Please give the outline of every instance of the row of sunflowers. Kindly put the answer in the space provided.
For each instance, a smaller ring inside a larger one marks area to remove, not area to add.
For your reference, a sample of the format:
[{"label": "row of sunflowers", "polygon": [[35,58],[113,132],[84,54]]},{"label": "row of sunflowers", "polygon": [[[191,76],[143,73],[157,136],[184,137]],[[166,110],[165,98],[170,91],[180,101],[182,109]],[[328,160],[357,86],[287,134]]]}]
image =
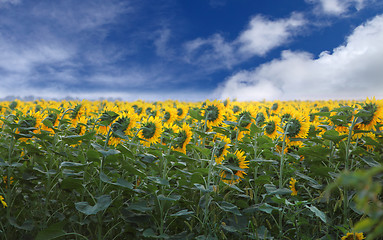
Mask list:
[{"label": "row of sunflowers", "polygon": [[383,146],[383,100],[367,99],[363,101],[281,101],[267,102],[207,101],[194,103],[173,101],[156,102],[60,101],[39,100],[32,102],[14,101],[0,103],[0,171],[2,175],[0,197],[2,208],[0,231],[5,239],[51,239],[59,237],[81,239],[128,239],[132,238],[205,239],[363,239],[375,239],[381,236],[383,213],[381,197]]}]

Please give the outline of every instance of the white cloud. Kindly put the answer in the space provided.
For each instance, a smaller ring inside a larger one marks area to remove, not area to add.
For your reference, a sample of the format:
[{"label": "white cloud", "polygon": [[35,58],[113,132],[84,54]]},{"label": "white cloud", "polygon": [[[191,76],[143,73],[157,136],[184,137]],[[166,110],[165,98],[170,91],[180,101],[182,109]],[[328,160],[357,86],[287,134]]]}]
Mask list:
[{"label": "white cloud", "polygon": [[304,99],[347,99],[364,98],[368,96],[375,96],[379,98],[383,98],[383,68],[382,68],[383,56],[383,15],[380,15],[354,29],[353,33],[346,39],[346,43],[330,52],[323,52],[316,58],[306,52],[294,52],[287,50],[282,52],[281,58],[261,65],[253,70],[245,70],[237,73],[228,78],[215,92],[221,98],[236,98],[239,100],[260,100],[265,99],[270,100],[279,99],[283,100]]},{"label": "white cloud", "polygon": [[20,4],[21,0],[0,0],[0,8],[4,6],[11,5],[15,5]]},{"label": "white cloud", "polygon": [[256,55],[260,56],[264,55],[272,49],[282,45],[286,43],[292,35],[296,35],[299,30],[306,22],[301,14],[294,13],[290,17],[285,19],[271,20],[259,15],[252,18],[247,29],[241,33],[237,40],[240,46],[240,52],[247,55]]},{"label": "white cloud", "polygon": [[375,0],[305,0],[308,2],[312,3],[316,5],[315,11],[318,13],[324,13],[330,15],[340,15],[345,14],[353,8],[357,9],[355,10],[360,10],[370,3],[374,1]]},{"label": "white cloud", "polygon": [[0,70],[8,72],[16,72],[28,74],[32,71],[34,67],[43,64],[53,64],[62,62],[70,58],[73,53],[71,49],[67,47],[62,46],[61,44],[52,42],[46,43],[26,43],[22,46],[17,43],[12,42],[11,40],[6,38],[0,34],[0,52],[3,54],[0,54]]},{"label": "white cloud", "polygon": [[211,70],[215,70],[218,68],[230,68],[239,61],[237,52],[236,52],[234,44],[226,41],[220,34],[216,34],[206,39],[199,38],[192,41],[187,42],[185,45],[186,55],[185,59],[188,63],[192,64],[201,65],[206,69]]},{"label": "white cloud", "polygon": [[272,20],[268,19],[260,15],[255,16],[251,19],[247,28],[233,41],[228,41],[220,34],[215,34],[207,38],[198,38],[185,43],[185,60],[189,63],[203,66],[205,69],[212,70],[223,68],[231,69],[235,65],[248,59],[255,56],[263,56],[273,49],[285,44],[290,41],[292,36],[299,34],[300,29],[306,24],[306,20],[304,19],[302,14],[294,13],[288,18]]}]

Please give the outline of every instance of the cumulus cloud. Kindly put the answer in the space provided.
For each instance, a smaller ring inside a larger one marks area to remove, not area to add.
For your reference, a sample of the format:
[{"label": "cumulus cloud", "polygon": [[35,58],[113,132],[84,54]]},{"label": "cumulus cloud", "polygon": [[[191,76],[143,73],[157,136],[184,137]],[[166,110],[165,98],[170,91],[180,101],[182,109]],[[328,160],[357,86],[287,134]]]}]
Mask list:
[{"label": "cumulus cloud", "polygon": [[315,11],[318,13],[322,13],[330,15],[335,15],[344,14],[351,10],[353,8],[357,10],[359,10],[363,8],[369,3],[373,2],[375,0],[305,0],[308,2],[316,5]]},{"label": "cumulus cloud", "polygon": [[242,54],[251,55],[251,56],[256,55],[260,56],[264,55],[272,49],[282,45],[288,41],[290,37],[297,33],[302,26],[306,24],[302,14],[294,13],[290,17],[285,19],[271,20],[259,15],[252,18],[247,29],[241,33],[237,40],[239,46],[239,50]]},{"label": "cumulus cloud", "polygon": [[267,18],[261,15],[257,15],[251,19],[246,29],[240,33],[236,39],[232,41],[228,41],[220,34],[215,34],[207,38],[198,38],[185,43],[185,58],[187,62],[205,67],[214,70],[222,68],[230,69],[235,65],[255,56],[262,56],[274,49],[285,44],[290,41],[292,36],[299,34],[299,30],[307,23],[302,14],[294,13],[290,17],[275,20]]},{"label": "cumulus cloud", "polygon": [[316,58],[308,52],[294,52],[289,50],[283,51],[280,58],[261,65],[252,70],[244,70],[234,74],[225,81],[216,91],[217,96],[223,99],[227,97],[245,101],[248,100],[272,100],[279,99],[283,100],[304,99],[347,99],[364,98],[368,96],[375,96],[379,98],[383,98],[383,69],[381,65],[383,59],[383,15],[380,15],[354,29],[353,33],[347,37],[345,44],[336,48],[331,52],[323,52]]}]

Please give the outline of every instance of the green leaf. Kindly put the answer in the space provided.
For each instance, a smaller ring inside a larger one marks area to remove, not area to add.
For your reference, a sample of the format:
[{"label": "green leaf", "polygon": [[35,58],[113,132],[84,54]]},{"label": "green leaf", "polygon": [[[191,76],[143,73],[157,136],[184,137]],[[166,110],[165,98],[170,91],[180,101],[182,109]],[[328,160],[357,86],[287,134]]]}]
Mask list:
[{"label": "green leaf", "polygon": [[261,204],[258,208],[259,210],[269,214],[271,214],[272,210],[276,210],[279,211],[280,209],[280,208],[269,205],[268,203],[263,203],[265,204]]},{"label": "green leaf", "polygon": [[339,135],[339,132],[335,130],[329,130],[324,133],[323,133],[322,137],[325,139],[327,139],[334,142],[334,143],[338,143],[345,138],[349,136],[347,135]]},{"label": "green leaf", "polygon": [[177,201],[182,197],[179,195],[173,195],[165,196],[162,194],[161,194],[157,196],[158,200],[167,201]]},{"label": "green leaf", "polygon": [[103,171],[102,173],[101,171],[100,176],[101,181],[102,181],[109,184],[126,188],[131,189],[133,189],[133,184],[129,182],[124,179],[118,178],[116,182],[112,182],[112,181]]},{"label": "green leaf", "polygon": [[158,184],[166,186],[169,186],[169,181],[165,179],[158,177],[152,176],[148,176],[147,178],[152,181]]},{"label": "green leaf", "polygon": [[138,202],[130,204],[128,208],[130,210],[135,210],[141,212],[145,212],[149,211],[153,209],[153,207],[149,207],[146,202],[141,202],[143,201],[139,202]]},{"label": "green leaf", "polygon": [[14,227],[18,229],[25,230],[25,231],[29,231],[33,230],[34,226],[34,222],[31,220],[26,220],[22,225],[18,225],[15,218],[14,217],[10,217],[9,219],[9,223]]},{"label": "green leaf", "polygon": [[94,206],[90,206],[87,202],[79,202],[75,203],[75,206],[77,210],[87,215],[93,215],[108,208],[110,205],[112,201],[110,195],[103,195],[101,196],[96,198],[97,200],[96,204]]},{"label": "green leaf", "polygon": [[306,205],[304,206],[309,209],[318,217],[325,223],[327,223],[327,219],[325,213],[324,213],[318,209],[314,206],[310,206]]},{"label": "green leaf", "polygon": [[67,233],[63,230],[64,222],[60,222],[51,225],[47,228],[39,232],[36,237],[35,240],[48,240],[53,239],[67,235],[65,234]]},{"label": "green leaf", "polygon": [[368,232],[373,228],[377,221],[370,218],[366,218],[362,220],[358,222],[357,222],[353,229],[356,232]]},{"label": "green leaf", "polygon": [[231,203],[224,201],[223,201],[219,203],[215,203],[219,206],[218,207],[222,209],[223,211],[232,213],[238,216],[242,216],[242,215],[239,210],[237,206]]},{"label": "green leaf", "polygon": [[92,146],[105,157],[112,155],[119,154],[120,152],[119,150],[115,149],[109,149],[107,150],[105,149],[100,145],[96,143],[91,143]]},{"label": "green leaf", "polygon": [[189,115],[193,118],[199,121],[203,120],[205,118],[200,114],[200,110],[198,109],[189,109]]},{"label": "green leaf", "polygon": [[380,167],[381,165],[380,163],[376,161],[371,157],[369,156],[365,156],[367,157],[360,157],[365,163],[371,167]]},{"label": "green leaf", "polygon": [[271,195],[280,194],[278,195],[290,194],[293,192],[289,189],[285,188],[277,189],[275,185],[271,184],[265,184],[264,187],[265,187],[268,194]]},{"label": "green leaf", "polygon": [[68,190],[72,190],[74,189],[79,190],[83,188],[82,183],[82,179],[78,179],[70,177],[66,177],[68,178],[64,178],[60,184],[60,187],[63,189]]},{"label": "green leaf", "polygon": [[61,163],[59,168],[68,167],[68,168],[73,167],[82,167],[90,164],[85,164],[73,162],[63,162]]},{"label": "green leaf", "polygon": [[190,215],[194,213],[194,211],[189,211],[186,209],[182,209],[184,210],[181,210],[176,213],[169,215],[175,217],[181,216]]}]

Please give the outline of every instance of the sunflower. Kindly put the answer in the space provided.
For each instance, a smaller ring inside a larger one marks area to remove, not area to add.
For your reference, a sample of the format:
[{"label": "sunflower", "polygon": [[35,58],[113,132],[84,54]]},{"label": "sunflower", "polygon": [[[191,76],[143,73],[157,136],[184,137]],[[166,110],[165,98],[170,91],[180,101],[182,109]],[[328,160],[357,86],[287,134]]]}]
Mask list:
[{"label": "sunflower", "polygon": [[[16,133],[25,134],[23,135],[28,135],[32,132],[38,134],[36,133],[40,133],[41,124],[43,117],[42,113],[33,111],[29,111],[25,110],[25,112],[26,116],[18,120],[19,127],[16,131]],[[28,138],[23,137],[19,139],[19,140],[24,142],[28,140]],[[36,128],[31,131],[30,128]]]},{"label": "sunflower", "polygon": [[178,115],[177,114],[177,110],[171,107],[167,107],[169,108],[165,108],[163,112],[162,119],[164,125],[172,124],[173,122],[177,120]]},{"label": "sunflower", "polygon": [[361,240],[365,239],[365,238],[363,234],[364,233],[352,233],[348,232],[345,237],[344,235],[341,239],[342,240]]},{"label": "sunflower", "polygon": [[280,110],[279,114],[278,114],[281,120],[281,122],[285,123],[286,122],[291,118],[294,116],[292,115],[297,115],[297,109],[296,111],[293,107],[289,106],[285,106],[284,108]]},{"label": "sunflower", "polygon": [[231,141],[230,140],[229,138],[224,135],[220,135],[216,140],[218,146],[216,150],[215,151],[215,160],[217,164],[221,164],[224,159],[224,157],[228,154],[228,150],[230,147],[229,145]]},{"label": "sunflower", "polygon": [[44,122],[46,120],[48,120],[54,126],[58,126],[59,118],[57,113],[53,112],[50,112],[47,117],[46,116],[42,122],[41,129],[42,130],[49,132],[53,134],[55,133],[53,129]]},{"label": "sunflower", "polygon": [[185,155],[186,153],[186,145],[191,141],[192,137],[192,132],[190,126],[186,123],[184,121],[182,128],[178,129],[178,130],[176,134],[176,138],[175,138],[172,146],[172,150],[184,153]]},{"label": "sunflower", "polygon": [[267,118],[265,122],[264,130],[264,134],[272,139],[274,139],[278,138],[279,134],[278,132],[281,132],[280,124],[281,122],[280,118],[276,116],[272,116],[268,118]]},{"label": "sunflower", "polygon": [[250,108],[252,107],[247,107],[247,108],[243,110],[236,115],[236,120],[238,123],[240,127],[248,129],[250,128],[252,122],[254,122],[253,117],[254,109]]},{"label": "sunflower", "polygon": [[258,110],[255,118],[255,122],[257,126],[263,126],[265,123],[267,116],[268,116],[265,109],[264,108],[260,108],[262,109]]},{"label": "sunflower", "polygon": [[74,127],[76,126],[78,121],[80,118],[80,117],[84,115],[84,109],[82,105],[83,104],[77,104],[70,113],[69,115],[72,127]]},{"label": "sunflower", "polygon": [[289,140],[292,138],[306,138],[307,135],[309,130],[310,126],[309,122],[306,121],[306,117],[302,114],[301,115],[298,111],[294,111],[290,117],[286,122],[284,126],[284,130]]},{"label": "sunflower", "polygon": [[171,124],[167,124],[163,126],[163,131],[161,139],[161,144],[164,145],[168,145],[171,141],[171,136],[178,132],[178,126],[172,123]]},{"label": "sunflower", "polygon": [[186,105],[179,105],[177,108],[177,119],[179,120],[183,120],[186,116],[188,112],[189,109],[188,108]]},{"label": "sunflower", "polygon": [[146,120],[144,120],[141,124],[141,128],[138,133],[138,137],[142,139],[140,143],[147,147],[148,147],[152,144],[158,143],[160,141],[160,137],[163,130],[162,122],[160,118],[151,116]]},{"label": "sunflower", "polygon": [[366,102],[362,105],[362,109],[360,111],[363,115],[361,116],[362,122],[361,122],[354,127],[359,130],[363,130],[367,131],[372,130],[375,125],[381,120],[383,119],[383,106],[378,103],[375,99],[375,97],[371,100],[367,98]]},{"label": "sunflower", "polygon": [[[235,184],[239,182],[243,179],[246,174],[244,171],[245,169],[249,168],[248,163],[249,165],[249,161],[246,161],[246,156],[244,156],[245,152],[238,150],[233,153],[235,154],[231,153],[227,154],[225,158],[224,157],[224,162],[235,169],[232,170],[233,173],[223,170],[220,174],[222,181],[228,184]],[[240,168],[241,170],[237,169]]]},{"label": "sunflower", "polygon": [[135,113],[131,112],[127,111],[129,112],[124,112],[120,113],[118,118],[117,119],[111,126],[113,131],[109,139],[109,144],[116,146],[122,141],[122,137],[126,135],[127,136],[131,135],[131,130],[135,127],[137,123],[138,117]]},{"label": "sunflower", "polygon": [[0,195],[0,200],[3,206],[3,208],[8,207],[6,202],[4,201],[4,197]]},{"label": "sunflower", "polygon": [[295,185],[297,181],[296,179],[292,178],[291,178],[289,182],[289,187],[292,192],[291,194],[292,196],[296,196],[297,195],[297,191],[295,187]]},{"label": "sunflower", "polygon": [[270,114],[278,114],[281,109],[282,103],[279,101],[275,101],[270,108]]},{"label": "sunflower", "polygon": [[103,112],[99,118],[98,117],[99,125],[97,132],[99,134],[106,135],[108,132],[111,125],[119,115],[119,114],[116,113],[120,110],[118,110],[117,106],[111,106],[113,107],[107,106],[106,106],[103,111]]},{"label": "sunflower", "polygon": [[224,114],[223,116],[224,109],[224,105],[220,102],[216,100],[215,100],[212,102],[211,103],[208,99],[203,107],[202,116],[207,119],[207,123],[208,127],[215,126],[219,125],[224,119]]}]

